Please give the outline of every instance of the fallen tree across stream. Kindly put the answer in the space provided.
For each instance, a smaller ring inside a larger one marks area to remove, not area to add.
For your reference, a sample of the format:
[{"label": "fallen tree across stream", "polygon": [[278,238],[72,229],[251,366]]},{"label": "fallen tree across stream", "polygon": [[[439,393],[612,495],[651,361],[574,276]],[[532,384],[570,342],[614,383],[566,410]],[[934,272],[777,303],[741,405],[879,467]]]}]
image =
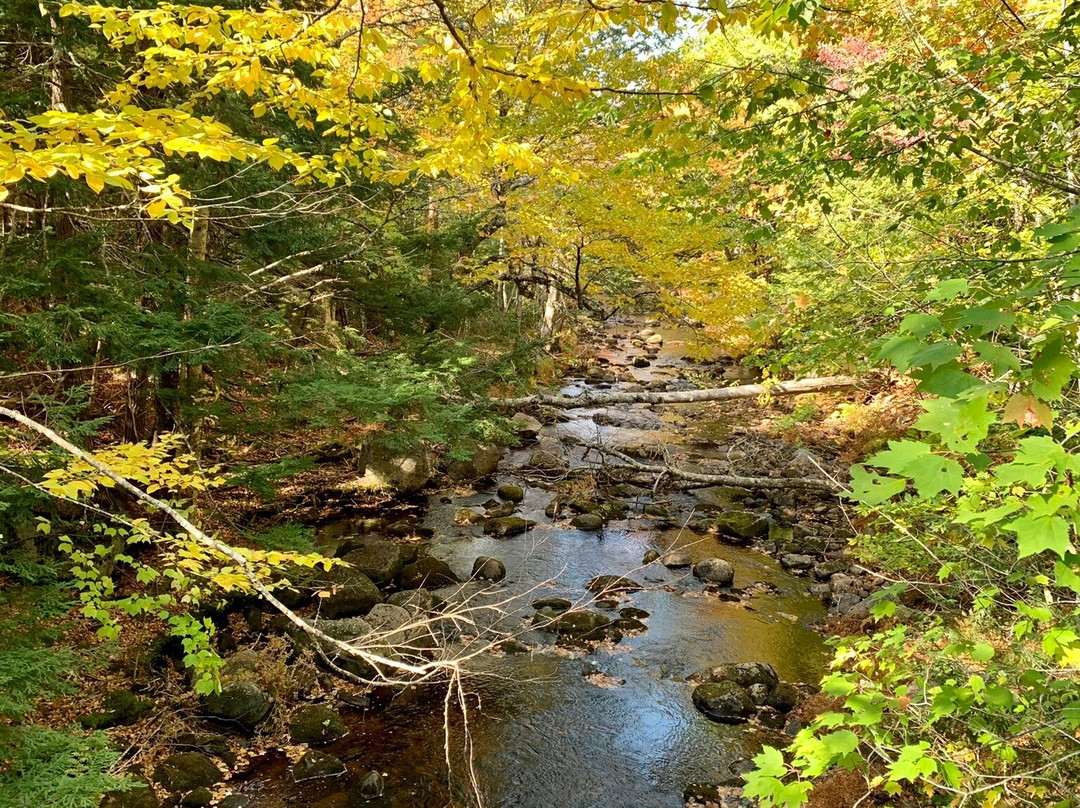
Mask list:
[{"label": "fallen tree across stream", "polygon": [[858,379],[845,376],[831,376],[791,381],[741,385],[721,388],[666,392],[630,392],[588,393],[578,396],[570,396],[555,394],[537,394],[529,396],[492,400],[498,407],[517,408],[535,405],[574,408],[642,403],[655,404],[674,404],[756,398],[765,395],[769,396],[792,395],[850,388],[858,385]]},{"label": "fallen tree across stream", "polygon": [[713,474],[683,470],[666,464],[662,466],[644,463],[616,449],[596,443],[582,443],[581,445],[605,455],[617,458],[621,462],[615,463],[605,462],[603,467],[624,469],[656,476],[657,482],[665,476],[680,479],[692,484],[686,487],[704,487],[718,485],[745,488],[821,490],[819,491],[836,492],[843,490],[842,486],[830,480],[810,477],[757,477],[738,475]]}]

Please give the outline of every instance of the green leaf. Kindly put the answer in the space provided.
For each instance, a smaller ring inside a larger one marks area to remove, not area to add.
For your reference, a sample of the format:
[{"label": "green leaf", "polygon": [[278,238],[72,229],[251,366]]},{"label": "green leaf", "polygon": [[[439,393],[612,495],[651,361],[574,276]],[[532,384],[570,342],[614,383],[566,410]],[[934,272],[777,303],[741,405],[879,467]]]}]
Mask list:
[{"label": "green leaf", "polygon": [[1069,522],[1058,516],[1028,514],[1004,525],[1004,529],[1017,534],[1017,556],[1023,558],[1049,550],[1062,558],[1071,548],[1069,537]]},{"label": "green leaf", "polygon": [[1063,387],[1069,382],[1073,373],[1076,369],[1076,365],[1070,357],[1066,355],[1063,349],[1063,339],[1059,336],[1049,341],[1033,362],[1031,371],[1032,383],[1032,392],[1037,398],[1049,401],[1057,401],[1061,396]]},{"label": "green leaf", "polygon": [[995,653],[995,649],[987,643],[976,643],[973,647],[970,653],[971,658],[976,661],[983,662],[988,661],[994,657]]},{"label": "green leaf", "polygon": [[903,747],[897,759],[889,768],[891,779],[899,781],[906,780],[914,782],[923,777],[929,777],[937,772],[937,764],[933,759],[926,756],[926,752],[931,746],[926,742],[921,742],[917,745],[908,745]]},{"label": "green leaf", "polygon": [[785,776],[788,771],[787,766],[784,761],[781,751],[770,746],[764,746],[763,751],[753,758],[753,762],[757,765],[757,772],[769,777],[779,778]]},{"label": "green leaf", "polygon": [[925,368],[923,367],[935,368],[950,362],[962,353],[962,347],[953,341],[941,341],[923,346],[911,356],[909,362],[912,367]]},{"label": "green leaf", "polygon": [[977,340],[972,344],[981,361],[990,364],[995,375],[1000,375],[1009,370],[1020,372],[1020,364],[1015,354],[1007,348],[987,341]]},{"label": "green leaf", "polygon": [[956,496],[962,484],[963,476],[962,467],[956,461],[933,453],[928,445],[917,440],[890,441],[888,450],[873,455],[867,462],[887,469],[892,473],[905,475],[911,478],[920,495],[925,498],[929,498],[945,490]]},{"label": "green leaf", "polygon": [[909,333],[918,338],[923,338],[934,332],[940,332],[944,330],[941,320],[938,317],[922,313],[913,313],[906,316],[901,322],[898,329],[901,333]]},{"label": "green leaf", "polygon": [[954,399],[940,398],[922,401],[921,405],[926,412],[917,420],[916,428],[939,435],[942,441],[950,450],[958,452],[974,452],[982,440],[986,438],[990,427],[996,420],[994,414],[988,411],[988,395],[983,394],[966,401]]},{"label": "green leaf", "polygon": [[1055,586],[1066,588],[1080,594],[1080,574],[1078,574],[1076,566],[1079,559],[1075,556],[1071,554],[1067,554],[1064,559],[1056,562],[1055,567]]},{"label": "green leaf", "polygon": [[882,476],[867,470],[861,466],[852,466],[850,471],[852,492],[849,497],[869,506],[876,506],[905,490],[907,486],[907,479]]},{"label": "green leaf", "polygon": [[962,278],[954,278],[939,282],[927,295],[925,299],[927,302],[951,300],[961,295],[969,293],[969,286],[967,280]]}]

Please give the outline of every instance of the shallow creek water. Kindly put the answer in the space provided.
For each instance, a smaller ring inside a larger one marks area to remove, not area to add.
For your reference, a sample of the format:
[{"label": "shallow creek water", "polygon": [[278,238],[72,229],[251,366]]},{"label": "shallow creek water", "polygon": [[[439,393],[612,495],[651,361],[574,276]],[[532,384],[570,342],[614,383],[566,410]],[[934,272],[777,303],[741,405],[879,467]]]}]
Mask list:
[{"label": "shallow creek water", "polygon": [[[509,573],[495,591],[476,596],[477,583],[463,590],[483,603],[514,598],[496,624],[533,649],[528,653],[481,656],[470,666],[477,675],[467,681],[468,739],[460,713],[454,711],[449,734],[452,771],[447,773],[441,693],[414,691],[396,695],[378,709],[352,712],[350,736],[326,750],[342,758],[355,775],[373,769],[385,773],[386,795],[382,804],[397,808],[475,804],[464,748],[471,743],[475,781],[485,805],[495,808],[679,808],[686,784],[722,780],[732,762],[755,753],[758,738],[753,727],[716,724],[694,709],[687,677],[700,667],[726,662],[765,661],[789,682],[817,682],[826,661],[825,645],[810,626],[825,614],[820,601],[806,594],[806,581],[787,574],[769,557],[684,530],[652,530],[631,499],[627,518],[595,531],[572,530],[564,517],[554,522],[543,514],[553,492],[512,472],[529,450],[508,453],[498,480],[518,482],[527,492],[518,514],[539,524],[527,533],[503,540],[485,536],[480,528],[455,525],[452,516],[460,507],[477,506],[493,497],[495,484],[470,496],[432,496],[424,525],[435,531],[424,552],[444,560],[465,580],[477,555],[502,559]],[[556,649],[553,635],[529,628],[533,599],[558,596],[590,608],[587,581],[599,574],[628,575],[647,588],[623,598],[617,606],[645,609],[648,630],[587,654]],[[559,423],[544,428],[542,437],[687,443],[700,436],[716,437],[724,428],[695,418],[694,404],[657,410],[619,408],[666,422],[657,429],[628,429],[595,423],[596,410],[570,410]],[[739,603],[706,594],[688,570],[670,570],[657,563],[641,566],[645,551],[684,547],[695,559],[719,555],[736,568],[736,588],[762,582],[771,586]],[[343,784],[291,784],[284,775],[284,761],[278,771],[266,766],[243,788],[259,808],[306,806],[341,808],[353,803],[340,794]],[[648,368],[632,369],[640,382],[676,378],[687,352],[685,332],[665,331],[665,348]],[[627,345],[606,352],[610,362],[626,363]],[[638,326],[623,323],[614,333],[625,335]],[[587,389],[583,381],[570,381],[568,391]],[[579,459],[580,447],[568,452]]]}]

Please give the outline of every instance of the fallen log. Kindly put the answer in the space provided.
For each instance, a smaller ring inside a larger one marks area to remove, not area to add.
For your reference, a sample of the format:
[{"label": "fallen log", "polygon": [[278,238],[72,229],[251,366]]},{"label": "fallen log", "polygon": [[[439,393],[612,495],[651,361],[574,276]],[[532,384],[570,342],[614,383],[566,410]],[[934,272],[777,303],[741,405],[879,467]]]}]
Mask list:
[{"label": "fallen log", "polygon": [[530,396],[492,400],[498,406],[512,408],[540,405],[569,408],[577,408],[639,403],[662,404],[671,404],[756,398],[766,394],[770,396],[791,395],[857,387],[858,379],[844,376],[825,377],[764,384],[751,384],[709,389],[668,392],[639,392],[587,393],[577,396],[569,396],[554,394],[538,394]]},{"label": "fallen log", "polygon": [[583,444],[590,449],[617,458],[621,463],[604,463],[605,468],[620,468],[659,476],[668,476],[688,481],[703,486],[719,485],[746,488],[817,490],[831,492],[843,490],[841,486],[829,480],[809,477],[787,478],[757,477],[734,475],[713,474],[683,470],[666,464],[662,466],[643,463],[616,449],[598,444]]}]

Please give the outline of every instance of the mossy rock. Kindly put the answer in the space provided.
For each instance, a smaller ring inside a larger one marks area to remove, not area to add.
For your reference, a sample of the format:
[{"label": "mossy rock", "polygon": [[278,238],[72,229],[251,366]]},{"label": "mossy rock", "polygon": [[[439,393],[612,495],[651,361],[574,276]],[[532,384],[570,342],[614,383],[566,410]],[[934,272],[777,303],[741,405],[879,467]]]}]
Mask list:
[{"label": "mossy rock", "polygon": [[489,519],[484,523],[484,532],[496,538],[506,538],[526,532],[535,525],[535,521],[515,516],[507,516]]},{"label": "mossy rock", "polygon": [[210,758],[198,752],[180,752],[169,756],[158,765],[153,774],[153,780],[171,793],[187,793],[201,787],[210,787],[223,780],[223,773]]},{"label": "mossy rock", "polygon": [[756,713],[756,706],[747,691],[733,681],[722,682],[702,684],[695,688],[692,698],[695,707],[709,718],[720,723],[743,723]]},{"label": "mossy rock", "polygon": [[423,557],[404,567],[398,578],[398,584],[401,589],[437,589],[459,583],[459,579],[447,563],[432,557]]},{"label": "mossy rock", "polygon": [[325,704],[303,705],[294,710],[289,720],[289,730],[292,741],[299,744],[320,745],[331,743],[345,736],[347,731],[341,716],[332,708]]},{"label": "mossy rock", "polygon": [[523,501],[524,497],[524,490],[519,486],[511,484],[503,484],[498,487],[497,494],[503,500],[513,503],[519,503]]},{"label": "mossy rock", "polygon": [[160,802],[153,788],[143,780],[128,789],[108,792],[103,797],[100,804],[100,808],[160,808]]},{"label": "mossy rock", "polygon": [[762,536],[769,531],[770,521],[767,516],[746,511],[733,511],[719,515],[714,524],[715,528],[720,535],[746,541]]},{"label": "mossy rock", "polygon": [[582,610],[562,613],[555,618],[552,628],[561,635],[573,638],[588,639],[601,639],[612,622],[607,616],[594,611]]},{"label": "mossy rock", "polygon": [[245,730],[251,731],[268,718],[274,706],[274,699],[256,684],[248,681],[226,683],[219,692],[210,694],[203,699],[203,710],[208,716],[225,723],[236,725]]}]

